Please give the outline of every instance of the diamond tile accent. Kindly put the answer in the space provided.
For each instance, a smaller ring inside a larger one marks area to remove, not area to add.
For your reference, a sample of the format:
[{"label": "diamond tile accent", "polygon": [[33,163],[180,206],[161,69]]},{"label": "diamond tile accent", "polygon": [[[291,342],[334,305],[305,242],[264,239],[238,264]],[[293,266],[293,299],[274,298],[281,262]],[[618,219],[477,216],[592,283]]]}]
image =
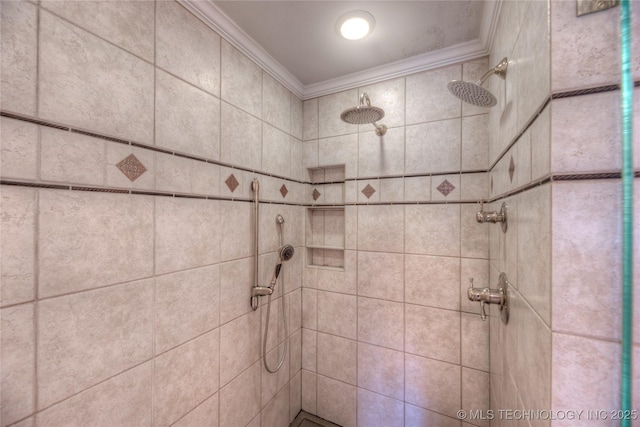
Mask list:
[{"label": "diamond tile accent", "polygon": [[132,182],[139,178],[143,173],[147,171],[146,167],[132,154],[130,154],[116,165],[119,170]]},{"label": "diamond tile accent", "polygon": [[453,191],[456,187],[447,180],[445,179],[441,184],[436,187],[438,191],[446,197],[447,196]]},{"label": "diamond tile accent", "polygon": [[283,184],[279,191],[280,191],[281,194],[283,198],[285,198],[288,192],[288,190],[285,184]]},{"label": "diamond tile accent", "polygon": [[314,189],[312,195],[314,201],[318,201],[317,200],[321,195],[321,193],[316,189]]},{"label": "diamond tile accent", "polygon": [[511,156],[509,169],[510,182],[512,183],[515,170],[515,166],[516,168],[513,158],[513,156]]},{"label": "diamond tile accent", "polygon": [[233,174],[232,174],[225,180],[225,184],[227,185],[231,192],[234,192],[235,190],[239,185],[239,183]]},{"label": "diamond tile accent", "polygon": [[363,194],[369,199],[376,191],[371,185],[367,184],[367,185],[362,191]]}]

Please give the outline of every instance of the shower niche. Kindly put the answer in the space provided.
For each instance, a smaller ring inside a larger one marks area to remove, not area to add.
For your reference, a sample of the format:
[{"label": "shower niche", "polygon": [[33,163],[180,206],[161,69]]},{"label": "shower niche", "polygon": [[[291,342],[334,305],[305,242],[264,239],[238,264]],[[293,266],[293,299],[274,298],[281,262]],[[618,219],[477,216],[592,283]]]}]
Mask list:
[{"label": "shower niche", "polygon": [[309,169],[311,184],[307,199],[305,240],[307,267],[344,270],[345,228],[344,192],[345,170],[344,165]]}]

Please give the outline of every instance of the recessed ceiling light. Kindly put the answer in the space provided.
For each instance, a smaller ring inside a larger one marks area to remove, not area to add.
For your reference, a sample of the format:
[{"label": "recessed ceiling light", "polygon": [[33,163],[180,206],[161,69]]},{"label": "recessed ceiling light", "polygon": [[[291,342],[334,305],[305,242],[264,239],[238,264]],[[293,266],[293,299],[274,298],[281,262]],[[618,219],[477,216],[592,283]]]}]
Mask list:
[{"label": "recessed ceiling light", "polygon": [[363,38],[372,32],[375,26],[375,19],[371,14],[365,11],[350,11],[339,18],[336,22],[335,30],[342,37],[349,40],[358,40]]}]

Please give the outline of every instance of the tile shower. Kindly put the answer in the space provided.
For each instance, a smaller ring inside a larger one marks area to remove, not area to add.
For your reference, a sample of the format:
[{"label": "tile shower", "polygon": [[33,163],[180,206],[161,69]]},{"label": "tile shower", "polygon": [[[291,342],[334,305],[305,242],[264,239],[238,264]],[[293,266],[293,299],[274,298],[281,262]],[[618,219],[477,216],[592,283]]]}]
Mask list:
[{"label": "tile shower", "polygon": [[[576,21],[567,2],[504,2],[490,56],[303,101],[175,2],[136,2],[124,3],[2,2],[2,270],[1,312],[2,324],[2,426],[104,425],[285,426],[303,409],[343,426],[487,426],[486,420],[458,421],[456,411],[496,408],[567,409],[616,407],[619,326],[616,307],[619,290],[617,240],[605,215],[594,217],[586,212],[617,213],[617,179],[599,179],[619,172],[618,130],[610,116],[618,104],[616,90],[573,97],[571,91],[616,83],[615,61],[594,62],[575,53],[592,38],[587,29],[605,27],[616,19],[616,9]],[[262,283],[268,282],[278,246],[277,213],[285,216],[284,238],[296,248],[296,256],[284,266],[284,281],[274,300],[268,358],[276,360],[284,338],[277,314],[284,303],[289,317],[289,353],[279,373],[267,374],[260,361],[260,336],[265,318],[264,307],[253,313],[248,302],[253,279],[251,181],[256,176],[261,182],[260,269]],[[342,268],[310,268],[306,207],[324,203],[344,207]],[[445,90],[449,79],[475,80],[505,55],[512,60],[507,81],[489,80],[500,105],[490,110],[463,104]],[[494,285],[503,270],[514,285],[512,321],[504,327],[494,312],[489,322],[481,322],[479,306],[465,299],[469,276],[477,286]],[[341,123],[340,112],[357,104],[362,91],[386,111],[387,134],[380,139],[370,127]],[[511,231],[503,235],[498,226],[475,223],[476,200],[508,201]],[[327,186],[315,185],[314,170],[344,170],[337,180],[342,200],[327,199]],[[581,299],[578,289],[596,292],[603,283],[613,284],[602,300]],[[618,34],[596,40],[607,53]],[[574,54],[575,69],[558,67]],[[636,331],[635,359],[640,358],[640,331]],[[576,375],[587,365],[593,376]],[[640,169],[640,150],[636,150],[636,170]],[[516,425],[501,419],[491,425]]]}]

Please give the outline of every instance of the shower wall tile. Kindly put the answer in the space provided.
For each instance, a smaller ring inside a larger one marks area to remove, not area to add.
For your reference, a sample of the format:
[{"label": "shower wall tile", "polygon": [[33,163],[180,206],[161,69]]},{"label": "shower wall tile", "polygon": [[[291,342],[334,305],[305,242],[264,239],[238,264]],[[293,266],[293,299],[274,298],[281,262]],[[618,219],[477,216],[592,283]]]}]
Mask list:
[{"label": "shower wall tile", "polygon": [[392,128],[387,131],[382,140],[374,131],[368,132],[361,132],[358,136],[359,141],[358,164],[358,177],[371,177],[401,175],[404,173],[404,128]]},{"label": "shower wall tile", "polygon": [[322,291],[317,291],[317,328],[319,332],[323,332],[351,339],[356,339],[357,332],[356,325],[359,310],[355,296]]},{"label": "shower wall tile", "polygon": [[0,42],[3,55],[1,64],[0,107],[4,110],[35,116],[37,111],[38,53],[38,7],[26,2],[5,2],[0,13]]},{"label": "shower wall tile", "polygon": [[219,99],[176,78],[159,70],[156,74],[155,121],[155,138],[157,146],[175,151],[215,160],[219,159],[220,147],[220,120],[221,108]]},{"label": "shower wall tile", "polygon": [[302,311],[302,327],[312,330],[318,330],[318,291],[315,289],[310,289],[305,287],[302,291],[302,302],[303,306]]},{"label": "shower wall tile", "polygon": [[401,303],[362,297],[358,297],[357,316],[357,335],[358,341],[381,346],[401,351],[404,349],[404,339],[403,334],[405,323],[404,305]]},{"label": "shower wall tile", "polygon": [[316,373],[317,369],[317,332],[309,329],[303,328],[302,331],[302,369],[308,371]]},{"label": "shower wall tile", "polygon": [[152,303],[153,281],[149,279],[117,286],[40,301],[38,305],[38,357],[37,364],[38,386],[38,405],[41,409],[83,390],[147,360],[152,356],[153,310]]},{"label": "shower wall tile", "polygon": [[[153,274],[153,199],[146,196],[48,190],[39,190],[38,246],[39,297],[50,296],[148,277]],[[96,227],[95,224],[108,224],[108,227]]]},{"label": "shower wall tile", "polygon": [[[468,412],[481,410],[484,414],[489,410],[490,404],[490,392],[489,373],[467,368],[462,368],[462,408]],[[487,420],[475,420],[475,425],[489,427],[489,421]]]},{"label": "shower wall tile", "polygon": [[[105,185],[109,187],[152,190],[155,189],[156,181],[156,153],[148,150],[117,143],[112,143],[106,142],[106,168]],[[133,154],[146,169],[146,171],[132,182],[117,166],[123,160]]]},{"label": "shower wall tile", "polygon": [[325,269],[318,269],[317,274],[317,288],[320,290],[335,292],[345,294],[356,295],[358,287],[357,277],[358,271],[358,251],[346,250],[344,253],[344,271],[340,271]]},{"label": "shower wall tile", "polygon": [[260,316],[258,310],[244,315],[224,325],[220,329],[220,376],[220,381],[222,386],[226,385],[238,375],[244,371],[260,359],[260,345],[261,339]]},{"label": "shower wall tile", "polygon": [[291,158],[291,143],[290,136],[282,131],[265,123],[262,127],[263,136],[262,151],[262,170],[265,172],[286,177],[290,176],[291,172],[290,160]]},{"label": "shower wall tile", "polygon": [[452,257],[438,257],[406,254],[404,258],[404,282],[405,302],[409,303],[454,310],[460,310],[460,288],[459,284],[460,276],[460,259]]},{"label": "shower wall tile", "polygon": [[220,393],[220,415],[219,422],[220,426],[243,426],[248,424],[260,411],[260,374],[261,362],[257,362],[250,367],[228,384],[221,388]]},{"label": "shower wall tile", "polygon": [[160,274],[217,263],[221,260],[220,243],[221,232],[220,225],[220,201],[172,198],[157,198],[156,202],[155,225],[155,256],[156,274]]},{"label": "shower wall tile", "polygon": [[345,178],[354,178],[358,176],[358,134],[352,134],[350,135],[345,135],[320,139],[318,143],[318,166],[323,167],[344,165],[345,173]]},{"label": "shower wall tile", "polygon": [[171,348],[183,343],[215,328],[219,325],[219,308],[220,304],[219,291],[219,265],[206,267],[156,277],[155,306],[154,341],[156,354],[163,353]]},{"label": "shower wall tile", "polygon": [[462,72],[462,68],[459,64],[445,67],[412,75],[406,77],[406,125],[453,118],[461,116],[461,107],[462,101],[451,94],[447,88],[447,83],[451,80],[460,80]]},{"label": "shower wall tile", "polygon": [[292,377],[289,386],[290,392],[289,399],[290,403],[289,414],[290,414],[289,423],[292,423],[295,418],[300,412],[302,409],[302,375],[300,371]]},{"label": "shower wall tile", "polygon": [[45,410],[39,413],[36,418],[36,426],[61,425],[120,425],[134,423],[138,425],[151,425],[152,421],[151,409],[153,368],[152,362],[146,362],[107,380]]},{"label": "shower wall tile", "polygon": [[205,425],[213,427],[219,427],[218,419],[219,409],[219,394],[217,393],[208,399],[178,421],[174,425],[177,427],[197,427]]},{"label": "shower wall tile", "polygon": [[290,335],[297,332],[301,327],[302,317],[302,292],[301,287],[295,290],[288,293],[289,301],[289,313],[288,311],[289,331]]},{"label": "shower wall tile", "polygon": [[[554,330],[609,339],[620,338],[620,320],[617,310],[621,288],[621,234],[611,230],[621,230],[620,203],[620,180],[604,180],[592,181],[554,182],[551,197],[551,229],[552,235],[551,248],[552,252],[551,265],[553,326]],[[600,292],[603,284],[607,285],[608,293]],[[597,301],[590,297],[595,292],[599,294]],[[599,212],[596,217],[592,212]]]},{"label": "shower wall tile", "polygon": [[[282,367],[275,373],[269,373],[262,365],[261,394],[261,405],[264,409],[283,387],[285,387],[289,380],[289,363],[288,354],[285,355]],[[270,366],[276,366],[284,349],[284,343],[282,343],[267,352],[267,361]]]},{"label": "shower wall tile", "polygon": [[[221,59],[220,36],[212,30],[204,23],[176,2],[157,2],[156,7],[156,65],[205,91],[220,97],[220,91]],[[190,49],[185,49],[186,45]]]},{"label": "shower wall tile", "polygon": [[268,425],[279,426],[284,426],[289,424],[289,395],[290,391],[288,386],[286,384],[267,405],[261,410],[261,425],[270,426]]},{"label": "shower wall tile", "polygon": [[[462,313],[460,318],[461,326],[461,362],[462,366],[471,368],[487,372],[489,371],[489,324],[478,316],[474,314]],[[485,287],[477,283],[475,287]]]},{"label": "shower wall tile", "polygon": [[259,67],[232,45],[224,40],[221,40],[221,99],[250,114],[258,118],[262,118],[262,78],[263,72]]},{"label": "shower wall tile", "polygon": [[34,304],[24,304],[0,310],[0,317],[2,329],[1,345],[2,369],[0,376],[1,389],[0,394],[2,425],[6,426],[27,416],[35,410],[35,389],[36,385],[35,370],[36,365],[35,352]]},{"label": "shower wall tile", "polygon": [[533,123],[531,127],[531,175],[532,181],[547,176],[551,171],[551,105],[548,105]]},{"label": "shower wall tile", "polygon": [[220,196],[221,192],[220,185],[221,185],[220,176],[220,166],[215,164],[202,162],[203,161],[192,160],[190,165],[191,181],[191,193],[212,196]]},{"label": "shower wall tile", "polygon": [[[550,6],[551,32],[551,59],[552,89],[553,93],[578,89],[620,83],[620,70],[619,33],[618,28],[620,9],[614,8],[587,16],[577,17],[574,7],[569,3],[553,0]],[[636,43],[631,60],[631,71],[636,81],[640,75],[640,50]],[[631,19],[632,37],[637,39],[639,32],[640,12],[634,7]]]},{"label": "shower wall tile", "polygon": [[382,206],[358,206],[358,250],[382,251],[402,253],[404,249],[404,236],[405,210],[403,206],[380,205]]},{"label": "shower wall tile", "polygon": [[[385,113],[384,118],[379,121],[379,124],[385,124],[387,128],[400,127],[405,125],[405,78],[398,78],[396,79],[388,80],[368,86],[359,88],[359,95],[366,93],[369,97],[373,106],[383,109]],[[371,124],[359,125],[359,131],[362,132],[372,128]],[[377,136],[378,142],[386,143],[389,139],[389,132],[381,138]]]},{"label": "shower wall tile", "polygon": [[406,304],[405,309],[405,334],[406,338],[405,347],[406,352],[447,362],[459,364],[461,349],[460,334],[453,332],[460,330],[460,312]]},{"label": "shower wall tile", "polygon": [[618,170],[622,167],[621,156],[621,139],[619,110],[620,100],[620,95],[618,91],[553,100],[551,107],[553,111],[551,118],[551,171],[556,172],[596,172]]},{"label": "shower wall tile", "polygon": [[78,2],[63,0],[50,1],[44,0],[40,3],[42,7],[84,29],[134,54],[149,62],[154,62],[154,2],[144,1],[109,3]]},{"label": "shower wall tile", "polygon": [[39,116],[43,119],[105,134],[150,144],[153,139],[153,93],[154,70],[152,65],[42,10],[40,16],[39,69]]},{"label": "shower wall tile", "polygon": [[[262,139],[261,123],[259,119],[225,102],[222,102],[221,109],[221,136],[220,161],[234,165],[241,165],[247,168],[258,170],[261,168]],[[237,143],[242,140],[242,144]]]},{"label": "shower wall tile", "polygon": [[418,177],[408,177],[404,178],[404,200],[408,202],[413,201],[420,201],[427,202],[431,200],[431,176],[422,176]]},{"label": "shower wall tile", "polygon": [[451,202],[460,200],[461,186],[461,177],[460,173],[455,175],[443,175],[433,176],[431,182],[432,187],[431,190],[431,200],[435,202]]},{"label": "shower wall tile", "polygon": [[358,180],[356,183],[357,195],[357,199],[354,201],[361,204],[376,203],[380,202],[380,179],[372,179],[370,180]]},{"label": "shower wall tile", "polygon": [[251,203],[237,203],[226,201],[220,201],[221,214],[220,235],[220,254],[222,262],[252,256],[254,252],[254,233],[252,229],[253,216]]},{"label": "shower wall tile", "polygon": [[2,285],[0,293],[0,305],[5,306],[33,300],[35,294],[36,272],[35,237],[37,193],[34,189],[2,186],[1,196],[2,198],[0,220],[0,250],[2,254],[0,261],[0,268]]},{"label": "shower wall tile", "polygon": [[489,235],[487,224],[479,224],[474,216],[479,208],[475,205],[467,204],[460,205],[461,225],[461,230],[460,234],[461,240],[461,257],[489,259],[489,247],[488,243]]},{"label": "shower wall tile", "polygon": [[359,388],[357,391],[357,409],[358,423],[361,425],[383,425],[389,427],[404,427],[404,406],[403,402],[385,397]]},{"label": "shower wall tile", "polygon": [[263,76],[263,121],[288,134],[291,134],[292,117],[290,93],[285,87],[268,74],[264,73]]},{"label": "shower wall tile", "polygon": [[303,101],[303,125],[302,140],[306,142],[312,140],[317,140],[319,137],[319,128],[318,130],[319,122],[319,99],[317,98]]},{"label": "shower wall tile", "polygon": [[379,183],[380,187],[380,200],[385,203],[402,202],[404,201],[404,178],[392,178],[390,179],[381,179]]},{"label": "shower wall tile", "polygon": [[156,166],[157,170],[155,186],[156,190],[172,193],[190,194],[192,188],[191,165],[193,160],[164,153],[157,153],[156,158]]},{"label": "shower wall tile", "polygon": [[[404,232],[405,238],[405,249],[406,253],[452,256],[460,256],[460,205],[421,205],[413,206],[409,205],[405,207],[406,217],[406,223]],[[434,222],[434,218],[439,219]]]},{"label": "shower wall tile", "polygon": [[469,279],[474,278],[474,287],[489,287],[489,260],[483,259],[474,259],[462,258],[460,261],[460,279],[459,283],[460,287],[460,295],[461,299],[460,306],[462,312],[480,314],[480,305],[476,302],[469,301],[466,294],[466,291],[469,285]]},{"label": "shower wall tile", "polygon": [[404,298],[404,255],[378,252],[370,252],[360,251],[357,253],[358,263],[357,267],[358,293],[359,296],[363,296],[387,300],[403,302]]},{"label": "shower wall tile", "polygon": [[[461,121],[462,125],[461,150],[461,171],[467,171],[487,170],[489,164],[489,116],[487,113],[468,117],[463,117]],[[479,107],[470,106],[473,108],[483,108]],[[463,103],[465,106],[471,104]]]},{"label": "shower wall tile", "polygon": [[304,102],[295,95],[293,93],[289,93],[290,100],[291,116],[291,126],[289,132],[293,138],[303,141],[304,139],[303,135],[304,123]]},{"label": "shower wall tile", "polygon": [[2,178],[32,180],[38,180],[38,164],[37,164],[39,149],[39,127],[30,123],[11,119],[4,117],[0,117],[0,126],[2,130],[0,134],[0,171]]},{"label": "shower wall tile", "polygon": [[456,413],[461,407],[461,370],[460,366],[409,354],[405,354],[405,402],[452,417],[456,417]]},{"label": "shower wall tile", "polygon": [[356,89],[349,90],[325,96],[318,98],[318,138],[334,137],[340,135],[357,133],[359,126],[344,122],[340,119],[340,115],[344,110],[355,107],[359,105],[358,90]]},{"label": "shower wall tile", "polygon": [[[297,138],[291,136],[290,141],[291,146],[290,165],[290,177],[294,180],[303,181],[307,180],[305,176],[306,172],[304,162],[304,143]],[[300,199],[299,203],[303,203],[305,201]]]},{"label": "shower wall tile", "polygon": [[302,410],[311,413],[317,413],[317,374],[302,370]]},{"label": "shower wall tile", "polygon": [[404,356],[401,351],[397,351],[360,342],[358,345],[358,387],[366,389],[395,399],[404,400],[404,377],[405,373],[404,364]]},{"label": "shower wall tile", "polygon": [[318,333],[317,340],[317,373],[336,380],[350,384],[356,385],[357,347],[356,341],[327,334],[322,333]]},{"label": "shower wall tile", "polygon": [[43,181],[62,182],[100,186],[104,184],[105,178],[106,148],[104,140],[66,131],[42,127],[40,131],[40,176]]},{"label": "shower wall tile", "polygon": [[405,174],[427,173],[440,173],[460,171],[461,161],[461,119],[451,119],[410,126],[406,127],[406,135]]},{"label": "shower wall tile", "polygon": [[[302,368],[301,364],[302,362],[302,329],[298,328],[295,332],[291,333],[289,339],[289,375],[292,381],[296,374],[299,374],[299,372]],[[292,383],[292,387],[294,386]]]},{"label": "shower wall tile", "polygon": [[457,419],[451,418],[422,408],[405,403],[405,425],[409,426],[436,425],[440,427],[460,427],[462,423]]},{"label": "shower wall tile", "polygon": [[343,427],[356,427],[356,408],[357,404],[356,387],[319,375],[317,377],[317,415],[322,418],[326,419],[330,418]]},{"label": "shower wall tile", "polygon": [[513,175],[513,182],[515,182],[516,187],[523,187],[531,182],[531,150],[532,152],[531,143],[531,129],[528,129],[519,139],[515,147],[514,165],[515,169]]},{"label": "shower wall tile", "polygon": [[461,190],[460,198],[464,201],[479,201],[488,199],[489,195],[489,174],[484,172],[482,173],[477,173],[461,174],[460,178],[461,184]]},{"label": "shower wall tile", "polygon": [[[154,364],[154,396],[153,400],[154,425],[162,426],[169,425],[178,420],[181,416],[197,406],[203,401],[214,394],[219,389],[219,370],[220,366],[219,353],[220,346],[219,330],[217,329],[155,358]],[[198,365],[198,369],[192,368]]]}]

